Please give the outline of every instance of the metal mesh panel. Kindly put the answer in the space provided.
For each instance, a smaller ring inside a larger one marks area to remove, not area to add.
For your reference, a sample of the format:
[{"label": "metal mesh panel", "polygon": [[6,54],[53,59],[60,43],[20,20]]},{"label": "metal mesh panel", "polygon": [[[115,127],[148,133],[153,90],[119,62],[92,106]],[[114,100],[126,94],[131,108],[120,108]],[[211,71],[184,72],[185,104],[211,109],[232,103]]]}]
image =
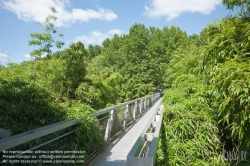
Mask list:
[{"label": "metal mesh panel", "polygon": [[102,127],[102,132],[101,130],[103,137],[105,134],[105,132],[107,125],[109,117],[109,116],[107,113],[106,116],[103,117],[99,119],[98,117],[99,121],[99,122]]},{"label": "metal mesh panel", "polygon": [[122,128],[121,125],[120,127],[116,119],[114,119],[113,123],[110,137],[111,137],[118,133]]},{"label": "metal mesh panel", "polygon": [[139,102],[137,102],[137,106],[135,112],[136,117],[137,119],[140,115],[139,106]]},{"label": "metal mesh panel", "polygon": [[[54,151],[57,150],[67,150],[72,149],[72,144],[71,146],[72,140],[72,134],[68,134],[70,135],[67,135],[52,142],[44,146],[42,146],[34,150]],[[75,149],[77,146],[78,145],[75,145]]]},{"label": "metal mesh panel", "polygon": [[133,105],[131,103],[128,108],[128,113],[131,117],[133,120]]},{"label": "metal mesh panel", "polygon": [[[43,137],[41,137],[32,141],[30,141],[21,145],[20,145],[7,150],[14,151],[22,150],[22,151],[30,149],[35,150],[44,148],[45,145],[48,150],[53,149],[51,150],[58,149],[62,149],[66,146],[70,144],[71,134],[68,133],[70,131],[74,129],[71,127],[66,129],[65,129]],[[66,134],[67,132],[68,134]],[[51,142],[48,142],[49,141]],[[62,145],[59,145],[60,144]]]},{"label": "metal mesh panel", "polygon": [[[76,150],[77,146],[72,144],[72,132],[67,132],[67,133],[54,137],[56,133],[43,137],[45,138],[40,138],[29,142],[15,147],[7,150],[8,151],[20,151],[23,153],[18,153],[14,155],[18,156],[17,160],[25,160],[21,158],[29,155],[33,157],[27,158],[26,159],[27,160],[41,161],[56,160],[52,158],[41,157],[45,155],[47,156],[50,155],[50,151],[69,151]],[[6,166],[13,165],[27,165],[31,166],[36,165],[47,165],[49,164],[39,163],[17,163],[13,164],[9,163],[5,163],[2,165]],[[4,155],[12,155],[14,154],[8,154],[8,153]],[[63,132],[57,132],[61,134]],[[53,165],[51,162],[49,165]],[[56,164],[59,165],[64,165],[62,164]],[[50,138],[55,137],[52,139]]]},{"label": "metal mesh panel", "polygon": [[124,113],[126,109],[126,106],[123,106],[119,108],[114,111],[116,112],[119,119],[122,125],[123,125],[124,121]]},{"label": "metal mesh panel", "polygon": [[145,110],[144,100],[141,101],[142,112],[146,111]]},{"label": "metal mesh panel", "polygon": [[[118,133],[122,128],[123,127],[124,117],[124,112],[126,108],[126,106],[122,106],[124,107],[121,107],[115,110],[113,122],[111,133],[111,137]],[[116,116],[115,114],[116,112]],[[118,120],[117,118],[118,116]]]}]

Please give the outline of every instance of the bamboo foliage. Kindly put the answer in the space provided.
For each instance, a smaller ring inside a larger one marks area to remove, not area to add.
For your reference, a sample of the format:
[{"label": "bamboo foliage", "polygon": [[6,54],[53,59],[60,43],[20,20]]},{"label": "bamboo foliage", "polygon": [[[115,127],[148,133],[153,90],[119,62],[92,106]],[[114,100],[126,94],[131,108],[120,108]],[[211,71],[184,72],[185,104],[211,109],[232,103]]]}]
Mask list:
[{"label": "bamboo foliage", "polygon": [[[192,75],[185,75],[185,77],[190,79],[185,79],[177,78],[178,82],[176,81],[174,88],[164,91],[164,97],[163,102],[165,105],[164,121],[164,125],[165,135],[161,135],[161,140],[165,140],[167,141],[158,145],[158,149],[157,153],[158,157],[157,164],[162,165],[215,165],[217,162],[220,165],[226,165],[225,161],[222,158],[219,154],[219,150],[221,149],[222,145],[219,139],[219,131],[216,123],[213,119],[213,113],[206,103],[200,101],[199,96],[195,92],[191,92],[189,88],[183,88],[187,85],[192,85],[192,82],[197,82],[197,80],[193,79]],[[196,84],[196,89],[201,89],[202,84]],[[168,153],[167,160],[163,153],[164,151]],[[168,146],[163,146],[164,143]]]}]

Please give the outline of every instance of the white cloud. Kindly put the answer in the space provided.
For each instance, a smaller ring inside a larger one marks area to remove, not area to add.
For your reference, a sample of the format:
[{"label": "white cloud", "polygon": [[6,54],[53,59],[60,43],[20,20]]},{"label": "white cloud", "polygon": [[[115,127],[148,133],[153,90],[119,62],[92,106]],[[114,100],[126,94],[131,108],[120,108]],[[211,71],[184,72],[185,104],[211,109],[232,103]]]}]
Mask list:
[{"label": "white cloud", "polygon": [[84,36],[79,36],[75,38],[75,41],[82,41],[86,46],[90,44],[102,44],[102,43],[106,38],[110,38],[115,34],[119,34],[117,35],[123,34],[123,31],[118,29],[113,29],[111,30],[106,33],[102,33],[98,31],[92,31],[89,36],[83,35]]},{"label": "white cloud", "polygon": [[[23,56],[28,59],[32,59],[31,55],[30,54],[27,54],[23,55]],[[41,57],[46,57],[46,53],[45,52],[42,56],[41,54]]]},{"label": "white cloud", "polygon": [[61,26],[66,26],[70,24],[70,23],[74,23],[78,21],[82,22],[86,22],[92,19],[97,19],[102,20],[111,21],[117,18],[117,15],[111,10],[100,8],[97,9],[99,10],[88,9],[84,10],[79,8],[75,8],[71,9],[71,11],[66,10],[66,7],[71,5],[70,4],[69,0],[30,0],[32,1],[24,0],[2,0],[2,4],[5,9],[9,10],[17,15],[19,19],[20,19],[24,21],[29,21],[44,22],[45,18],[50,14],[51,14],[49,7],[55,7],[58,13],[56,14],[57,20],[56,25],[60,27]]},{"label": "white cloud", "polygon": [[221,0],[151,0],[150,3],[150,4],[145,6],[146,14],[150,17],[155,17],[159,18],[162,17],[166,17],[166,20],[169,21],[173,20],[175,18],[179,17],[180,15],[181,14],[185,12],[198,12],[204,14],[208,14],[212,12],[215,8],[217,5],[221,4]]},{"label": "white cloud", "polygon": [[4,62],[7,61],[8,55],[1,53],[0,54],[0,62]]},{"label": "white cloud", "polygon": [[31,58],[30,54],[26,54],[22,56],[26,57],[24,58],[30,59],[31,59]]}]

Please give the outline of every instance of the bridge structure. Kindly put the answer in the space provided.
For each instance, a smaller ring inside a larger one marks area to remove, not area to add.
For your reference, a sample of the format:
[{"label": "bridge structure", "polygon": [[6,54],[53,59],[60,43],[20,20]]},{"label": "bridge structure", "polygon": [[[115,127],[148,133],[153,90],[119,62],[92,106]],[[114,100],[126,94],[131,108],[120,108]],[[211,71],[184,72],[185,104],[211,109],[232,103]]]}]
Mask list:
[{"label": "bridge structure", "polygon": [[[161,103],[161,93],[156,93],[151,95],[140,98],[113,106],[100,110],[89,116],[93,118],[97,118],[99,123],[103,128],[102,132],[105,145],[101,147],[96,147],[94,144],[92,151],[84,155],[84,160],[75,161],[75,164],[93,166],[152,166],[154,165],[158,139],[163,116],[163,106]],[[40,152],[60,151],[61,147],[71,147],[71,149],[66,149],[72,152],[74,151],[81,152],[81,149],[77,149],[77,144],[73,145],[72,139],[74,132],[73,127],[81,123],[82,118],[72,119],[56,123],[16,135],[10,137],[10,132],[0,128],[0,164],[7,165],[12,165],[11,160],[16,159],[25,158],[25,156],[29,156],[29,153]],[[37,161],[41,165],[51,165],[60,163],[61,162],[55,163],[53,156],[50,152],[49,155],[52,157],[46,158],[46,164],[44,158],[38,157],[29,161],[28,165],[37,165]],[[60,165],[66,165],[68,164],[62,163]]]}]

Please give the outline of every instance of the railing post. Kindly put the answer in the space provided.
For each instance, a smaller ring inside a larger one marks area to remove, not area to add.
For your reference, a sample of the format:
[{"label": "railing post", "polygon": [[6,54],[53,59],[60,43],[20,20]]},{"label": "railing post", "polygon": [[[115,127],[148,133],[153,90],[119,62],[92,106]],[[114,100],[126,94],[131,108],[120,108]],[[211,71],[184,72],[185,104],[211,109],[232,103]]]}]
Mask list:
[{"label": "railing post", "polygon": [[149,108],[150,104],[150,97],[147,97],[147,108]]},{"label": "railing post", "polygon": [[154,103],[154,94],[152,94],[151,97],[151,107]]},{"label": "railing post", "polygon": [[151,107],[154,103],[154,94],[153,94],[149,97],[151,97]]},{"label": "railing post", "polygon": [[143,102],[141,98],[140,103],[140,107],[139,111],[140,109],[140,113],[141,115],[143,110],[142,109]]},{"label": "railing post", "polygon": [[145,112],[147,108],[146,103],[146,96],[144,99],[144,110]]},{"label": "railing post", "polygon": [[137,107],[137,101],[135,101],[134,106],[133,117],[134,121],[136,119]]},{"label": "railing post", "polygon": [[127,103],[124,113],[124,119],[123,126],[124,128],[127,124],[128,114],[129,109],[129,105]]},{"label": "railing post", "polygon": [[109,119],[108,120],[106,129],[105,134],[105,141],[109,141],[111,133],[113,122],[113,120],[114,110],[111,110],[110,112]]}]

